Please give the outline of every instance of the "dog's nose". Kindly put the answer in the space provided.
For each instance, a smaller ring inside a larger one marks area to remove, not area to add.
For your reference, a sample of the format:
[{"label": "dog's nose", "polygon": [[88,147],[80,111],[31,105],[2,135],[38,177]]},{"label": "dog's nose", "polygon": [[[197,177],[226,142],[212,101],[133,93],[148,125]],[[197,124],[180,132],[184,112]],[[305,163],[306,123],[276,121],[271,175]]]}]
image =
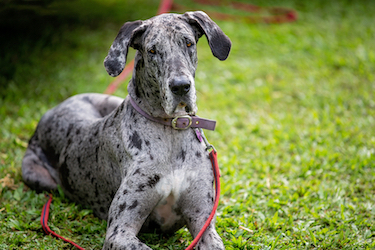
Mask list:
[{"label": "dog's nose", "polygon": [[188,93],[190,89],[191,84],[189,79],[185,77],[179,77],[174,79],[173,79],[169,85],[169,87],[174,95],[182,96]]}]

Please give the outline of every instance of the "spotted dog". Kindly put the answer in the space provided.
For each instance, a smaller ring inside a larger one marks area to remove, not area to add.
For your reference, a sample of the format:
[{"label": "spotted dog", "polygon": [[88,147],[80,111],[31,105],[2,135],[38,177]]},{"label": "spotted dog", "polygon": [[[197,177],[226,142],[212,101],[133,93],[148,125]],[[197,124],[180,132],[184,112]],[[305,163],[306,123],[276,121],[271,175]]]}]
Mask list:
[{"label": "spotted dog", "polygon": [[[221,60],[226,60],[231,47],[230,40],[217,25],[203,12],[198,11],[181,14],[163,14],[144,21],[127,22],[123,25],[114,41],[104,62],[105,67],[110,76],[116,76],[121,73],[125,65],[129,46],[136,50],[134,74],[128,85],[128,95],[126,99],[100,94],[81,94],[72,97],[47,112],[41,119],[29,143],[22,165],[23,178],[26,184],[37,191],[57,189],[57,184],[61,186],[66,196],[75,202],[90,207],[98,217],[107,220],[107,230],[103,249],[151,249],[136,238],[139,232],[159,232],[171,233],[186,225],[193,237],[197,235],[210,214],[214,200],[212,167],[204,144],[198,141],[193,129],[177,130],[172,127],[151,121],[137,111],[130,103],[131,98],[149,116],[167,119],[182,115],[193,115],[197,112],[194,76],[197,65],[197,43],[202,34],[206,36],[213,55]],[[215,229],[214,219],[197,245],[197,249],[225,249],[222,241]]]}]

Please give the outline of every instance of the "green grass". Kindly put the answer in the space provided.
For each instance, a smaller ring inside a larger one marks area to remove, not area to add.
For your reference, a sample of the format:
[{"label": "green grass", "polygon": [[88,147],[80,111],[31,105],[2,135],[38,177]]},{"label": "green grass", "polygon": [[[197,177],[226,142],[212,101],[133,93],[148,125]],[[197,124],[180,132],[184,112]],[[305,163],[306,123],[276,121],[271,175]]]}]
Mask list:
[{"label": "green grass", "polygon": [[[372,1],[249,1],[262,6],[284,6],[296,9],[300,19],[294,23],[274,25],[216,21],[234,43],[228,61],[221,62],[213,57],[204,38],[199,43],[199,63],[196,78],[200,116],[218,120],[217,131],[205,133],[218,150],[221,171],[222,193],[216,226],[228,249],[375,249],[375,243],[375,42],[375,28],[373,16],[375,5]],[[77,1],[53,1],[52,7],[34,12],[18,11],[19,15],[10,15],[15,19],[3,18],[1,24],[11,24],[26,32],[16,36],[6,33],[8,39],[2,39],[0,57],[0,179],[4,180],[0,186],[0,249],[72,249],[68,244],[43,234],[39,221],[41,208],[46,201],[44,194],[37,194],[22,183],[20,166],[27,143],[43,113],[71,95],[86,92],[103,92],[112,79],[106,74],[102,62],[122,22],[138,19],[145,19],[154,15],[159,1],[144,1],[140,4],[117,1]],[[100,249],[105,236],[106,223],[94,217],[91,211],[69,202],[62,194],[57,192],[51,208],[50,228],[88,249]],[[140,238],[154,249],[184,249],[192,239],[186,230],[182,229],[170,238],[159,235],[144,235]],[[126,83],[114,94],[126,97]],[[42,28],[33,28],[35,23],[43,23]],[[197,7],[185,0],[184,5]],[[54,6],[60,11],[52,11]]]}]

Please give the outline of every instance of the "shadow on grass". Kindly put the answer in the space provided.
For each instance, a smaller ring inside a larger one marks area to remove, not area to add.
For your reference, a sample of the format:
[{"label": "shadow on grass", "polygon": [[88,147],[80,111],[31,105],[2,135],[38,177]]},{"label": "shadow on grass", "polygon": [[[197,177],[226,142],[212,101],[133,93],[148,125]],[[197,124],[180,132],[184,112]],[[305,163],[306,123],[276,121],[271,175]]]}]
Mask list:
[{"label": "shadow on grass", "polygon": [[[3,37],[0,41],[0,97],[3,98],[6,94],[8,87],[23,64],[30,64],[34,60],[33,56],[37,56],[40,51],[48,49],[55,50],[61,49],[62,43],[66,42],[65,36],[73,35],[75,30],[95,30],[105,28],[109,23],[119,28],[121,24],[129,20],[141,19],[145,19],[151,16],[156,12],[158,1],[147,0],[139,1],[123,1],[123,3],[116,1],[101,1],[77,0],[73,1],[51,0],[40,0],[30,1],[14,0],[0,3],[0,31]],[[12,84],[24,85],[25,83],[21,81],[17,81]],[[70,47],[74,47],[73,43]]]}]

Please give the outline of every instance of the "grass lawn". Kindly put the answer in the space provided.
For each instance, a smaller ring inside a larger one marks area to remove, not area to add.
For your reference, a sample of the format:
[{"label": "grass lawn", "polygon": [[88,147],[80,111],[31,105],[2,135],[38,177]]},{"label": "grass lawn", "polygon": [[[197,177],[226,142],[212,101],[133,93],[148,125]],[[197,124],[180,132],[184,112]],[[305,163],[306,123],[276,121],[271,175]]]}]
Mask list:
[{"label": "grass lawn", "polygon": [[[216,21],[232,41],[233,45],[228,61],[221,62],[212,56],[205,38],[198,43],[199,64],[196,76],[199,116],[218,120],[217,131],[205,133],[218,150],[221,171],[222,193],[216,226],[228,249],[375,249],[375,27],[374,23],[375,3],[371,1],[296,1],[247,0],[254,5],[291,7],[298,11],[299,21],[286,24],[249,24],[242,22]],[[22,183],[21,163],[27,143],[43,113],[71,95],[87,92],[103,92],[113,79],[107,75],[102,62],[122,23],[129,20],[146,19],[156,14],[159,1],[153,0],[131,1],[112,1],[87,0],[65,1],[57,0],[46,6],[17,6],[16,13],[0,4],[0,26],[9,28],[2,31],[0,46],[0,249],[73,249],[68,244],[44,234],[39,223],[42,206],[47,200],[43,194],[37,194]],[[51,209],[50,228],[88,249],[101,249],[105,235],[106,223],[93,216],[92,211],[70,202],[60,193],[56,193]],[[154,249],[185,249],[192,240],[186,229],[182,229],[170,238],[155,234],[142,235],[140,239]],[[126,83],[114,95],[126,97]],[[202,6],[183,0],[184,4],[196,10]]]}]

